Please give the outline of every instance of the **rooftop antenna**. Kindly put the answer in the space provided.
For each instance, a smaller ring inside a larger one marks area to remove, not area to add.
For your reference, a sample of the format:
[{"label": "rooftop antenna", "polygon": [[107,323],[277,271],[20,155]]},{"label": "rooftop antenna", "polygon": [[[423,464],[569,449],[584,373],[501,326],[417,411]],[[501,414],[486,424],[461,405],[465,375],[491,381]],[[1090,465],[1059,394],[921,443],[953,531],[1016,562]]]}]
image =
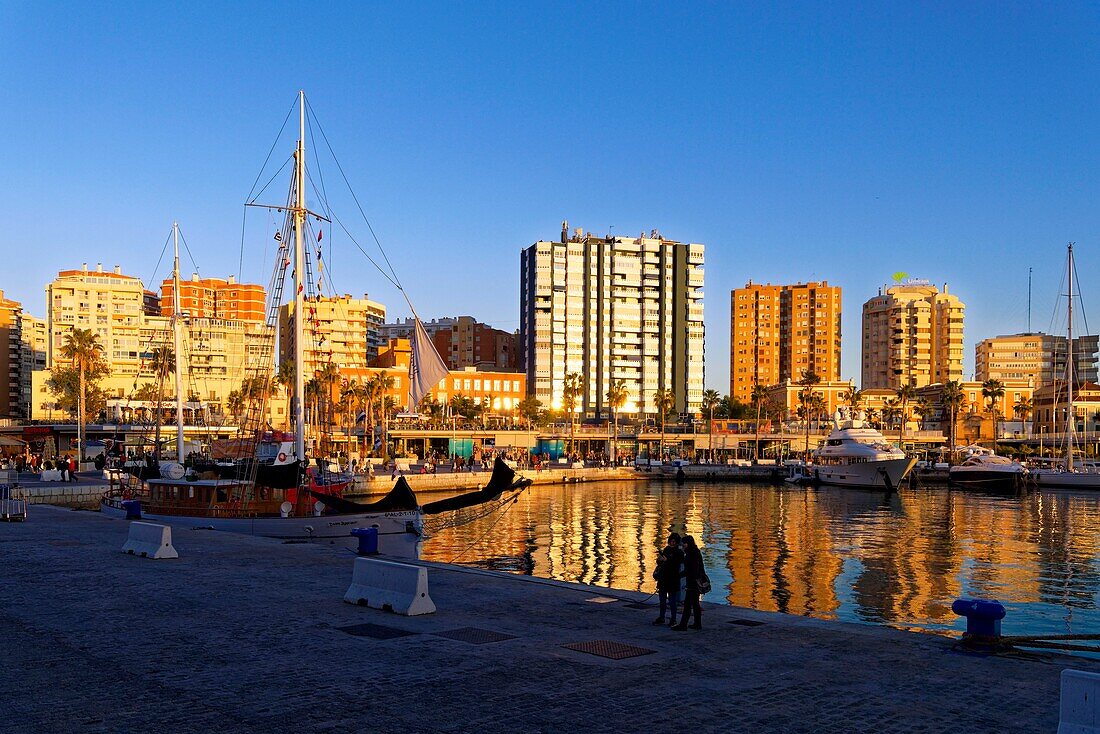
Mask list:
[{"label": "rooftop antenna", "polygon": [[1027,332],[1031,334],[1031,315],[1032,293],[1032,268],[1029,266],[1028,275],[1028,321]]}]

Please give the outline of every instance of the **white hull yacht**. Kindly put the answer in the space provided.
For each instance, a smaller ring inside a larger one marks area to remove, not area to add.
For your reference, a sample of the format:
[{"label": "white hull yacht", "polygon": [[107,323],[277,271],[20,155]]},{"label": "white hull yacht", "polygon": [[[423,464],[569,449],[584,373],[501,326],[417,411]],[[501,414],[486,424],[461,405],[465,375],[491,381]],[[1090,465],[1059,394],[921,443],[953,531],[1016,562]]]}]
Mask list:
[{"label": "white hull yacht", "polygon": [[882,433],[857,418],[847,421],[829,434],[824,445],[813,452],[813,463],[805,469],[815,482],[827,485],[854,487],[895,489],[915,465],[916,459],[908,456],[899,448],[889,443]]}]

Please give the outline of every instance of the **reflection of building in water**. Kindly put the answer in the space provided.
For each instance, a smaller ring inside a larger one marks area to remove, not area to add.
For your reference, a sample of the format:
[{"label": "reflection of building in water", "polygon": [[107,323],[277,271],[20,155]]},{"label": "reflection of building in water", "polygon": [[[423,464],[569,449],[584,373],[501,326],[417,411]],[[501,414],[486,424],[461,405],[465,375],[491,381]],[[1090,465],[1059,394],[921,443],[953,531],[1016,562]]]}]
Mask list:
[{"label": "reflection of building in water", "polygon": [[1040,616],[1046,629],[1065,618],[1072,632],[1098,624],[1100,504],[1095,497],[1037,493],[1018,499],[936,489],[904,490],[897,494],[829,488],[813,491],[731,485],[602,483],[533,487],[502,516],[492,515],[465,526],[441,531],[426,543],[423,557],[621,589],[654,591],[651,573],[669,528],[694,535],[700,543],[714,588],[708,600],[764,610],[949,631],[957,623],[949,604],[960,595],[984,596],[1017,605],[1012,613],[1018,630]]}]

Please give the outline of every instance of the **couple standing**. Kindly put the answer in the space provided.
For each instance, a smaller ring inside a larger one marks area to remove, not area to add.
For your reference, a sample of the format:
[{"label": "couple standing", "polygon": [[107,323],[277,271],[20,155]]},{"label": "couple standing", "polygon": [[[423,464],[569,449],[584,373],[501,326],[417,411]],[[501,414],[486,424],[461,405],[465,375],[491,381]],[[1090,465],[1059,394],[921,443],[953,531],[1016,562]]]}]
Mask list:
[{"label": "couple standing", "polygon": [[[686,535],[682,538],[675,531],[669,535],[666,547],[660,553],[654,575],[656,580],[660,604],[660,616],[652,623],[656,625],[665,624],[666,606],[670,612],[670,627],[681,632],[689,628],[688,621],[694,613],[694,623],[690,625],[691,629],[701,630],[701,609],[700,598],[706,577],[701,554],[692,536]],[[681,579],[685,590],[683,613],[680,622],[676,625],[676,613],[681,591]]]}]

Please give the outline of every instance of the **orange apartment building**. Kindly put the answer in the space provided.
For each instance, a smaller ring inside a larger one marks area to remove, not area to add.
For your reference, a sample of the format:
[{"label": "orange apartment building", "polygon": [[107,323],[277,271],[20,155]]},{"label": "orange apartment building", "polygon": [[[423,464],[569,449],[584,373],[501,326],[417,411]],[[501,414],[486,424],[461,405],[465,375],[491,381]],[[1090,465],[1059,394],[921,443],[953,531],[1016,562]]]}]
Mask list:
[{"label": "orange apartment building", "polygon": [[769,386],[799,379],[804,370],[812,370],[825,382],[839,381],[841,345],[841,288],[823,281],[785,285],[755,284],[750,281],[747,286],[731,291],[730,396],[744,403],[750,402],[754,385]]},{"label": "orange apartment building", "polygon": [[[264,287],[257,284],[237,283],[233,275],[226,279],[214,278],[201,279],[194,273],[191,279],[180,283],[181,308],[193,318],[213,318],[238,321],[261,322],[265,320],[265,303],[266,295]],[[170,278],[161,282],[160,315],[172,316],[174,283]]]}]

